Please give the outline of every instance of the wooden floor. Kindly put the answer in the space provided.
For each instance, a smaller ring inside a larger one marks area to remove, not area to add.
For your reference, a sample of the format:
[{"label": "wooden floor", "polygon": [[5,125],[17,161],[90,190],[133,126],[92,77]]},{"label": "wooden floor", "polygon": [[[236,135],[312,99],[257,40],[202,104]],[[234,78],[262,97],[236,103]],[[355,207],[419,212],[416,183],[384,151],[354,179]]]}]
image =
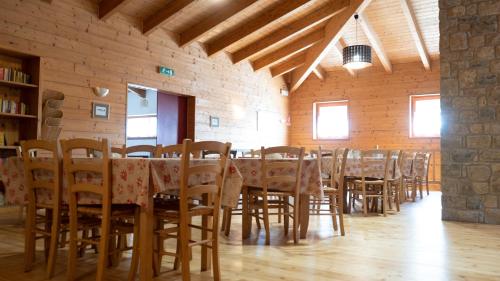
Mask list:
[{"label": "wooden floor", "polygon": [[[245,241],[242,246],[239,217],[234,219],[231,237],[223,237],[221,243],[222,280],[423,280],[500,280],[500,226],[468,224],[441,221],[440,193],[435,192],[416,203],[405,203],[400,214],[390,215],[385,218],[381,216],[363,217],[359,215],[348,216],[346,220],[346,237],[331,234],[331,220],[327,217],[311,217],[309,237],[295,245],[283,237],[282,227],[275,222],[272,226],[271,246],[264,246],[264,230],[257,234],[255,227],[252,233],[254,238]],[[23,273],[23,228],[15,223],[16,209],[0,209],[0,281],[44,280],[42,261],[37,265],[35,270],[29,273]],[[94,256],[89,254],[79,262],[78,272],[79,280],[94,280]],[[119,267],[109,269],[108,280],[126,280],[129,259],[125,257]],[[192,280],[211,280],[209,272],[199,273],[196,252],[192,264]],[[65,280],[65,251],[63,250],[58,260],[55,280]],[[167,272],[155,280],[181,280],[179,272]],[[164,266],[165,271],[172,265],[166,260]]]}]

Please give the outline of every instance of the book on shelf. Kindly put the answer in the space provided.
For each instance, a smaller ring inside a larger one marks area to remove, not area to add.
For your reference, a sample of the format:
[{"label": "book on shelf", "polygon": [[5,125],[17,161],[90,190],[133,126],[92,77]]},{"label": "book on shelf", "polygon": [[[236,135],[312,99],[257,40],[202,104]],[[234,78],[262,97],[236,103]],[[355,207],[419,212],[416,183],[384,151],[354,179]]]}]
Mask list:
[{"label": "book on shelf", "polygon": [[19,70],[15,69],[2,67],[1,69],[0,67],[0,80],[11,81],[13,82],[24,83],[28,84],[31,83],[31,76],[28,74]]},{"label": "book on shelf", "polygon": [[0,98],[0,112],[3,113],[17,114],[26,115],[27,113],[27,108],[26,104],[22,102],[18,102],[11,100],[4,99]]}]

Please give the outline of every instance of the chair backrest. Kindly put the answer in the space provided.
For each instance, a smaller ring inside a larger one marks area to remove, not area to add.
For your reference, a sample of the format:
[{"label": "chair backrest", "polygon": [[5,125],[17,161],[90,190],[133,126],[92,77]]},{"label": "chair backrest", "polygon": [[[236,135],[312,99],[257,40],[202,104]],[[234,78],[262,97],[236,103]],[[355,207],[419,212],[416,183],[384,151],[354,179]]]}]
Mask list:
[{"label": "chair backrest", "polygon": [[[263,190],[266,196],[268,189],[275,187],[279,187],[281,185],[292,186],[295,195],[298,196],[300,191],[300,187],[303,161],[305,151],[304,147],[276,146],[278,147],[261,148],[261,179]],[[291,158],[296,158],[294,159],[284,159],[268,158],[268,156],[272,156],[277,154],[286,155]]]},{"label": "chair backrest", "polygon": [[[390,155],[391,159],[391,166],[389,167],[391,175],[391,179],[398,179],[401,177],[403,156],[403,150],[392,150]],[[393,162],[392,161],[392,160],[397,160]]]},{"label": "chair backrest", "polygon": [[430,152],[426,152],[425,155],[425,165],[424,163],[425,169],[425,178],[428,179],[430,165],[430,161],[432,154]]},{"label": "chair backrest", "polygon": [[363,182],[368,178],[374,177],[378,178],[382,178],[386,181],[390,176],[389,169],[391,157],[390,158],[391,152],[388,150],[362,150],[361,153],[361,179]]},{"label": "chair backrest", "polygon": [[[224,182],[228,169],[231,144],[212,141],[193,142],[189,139],[185,139],[182,144],[181,165],[180,190],[181,208],[181,217],[187,215],[188,205],[191,199],[197,199],[211,194],[212,201],[210,204],[214,207],[214,221],[218,216],[218,212],[221,206],[222,191]],[[192,155],[198,151],[207,151],[216,152],[221,156],[217,159],[205,160],[197,160],[197,165],[192,165]],[[201,174],[214,179],[213,181],[191,185],[189,183],[189,177]]]},{"label": "chair backrest", "polygon": [[155,158],[180,158],[182,154],[183,148],[183,144],[177,144],[175,145],[171,145],[167,146],[157,145],[157,147],[155,153]]},{"label": "chair backrest", "polygon": [[417,152],[415,155],[413,163],[413,175],[416,176],[423,178],[425,177],[426,170],[425,172],[426,153],[422,152]]},{"label": "chair backrest", "polygon": [[[61,140],[61,144],[63,156],[63,168],[66,174],[70,204],[76,206],[76,194],[81,192],[97,194],[102,196],[102,207],[110,209],[111,203],[111,159],[111,150],[110,145],[107,139],[98,140],[86,139],[71,139],[69,140]],[[74,158],[74,151],[82,149],[96,151],[103,158]],[[93,182],[81,182],[76,179],[78,174],[83,175],[87,174],[98,175],[100,180]]]},{"label": "chair backrest", "polygon": [[[60,206],[62,197],[62,167],[60,161],[60,152],[58,144],[54,141],[34,140],[29,140],[21,143],[23,153],[22,156],[24,164],[25,180],[28,196],[28,203],[34,207],[37,203],[37,191],[42,189],[52,193],[52,202],[53,208]],[[48,177],[40,176],[47,173]],[[37,157],[37,155],[43,155],[43,157]]]},{"label": "chair backrest", "polygon": [[413,164],[416,153],[414,152],[407,151],[403,151],[402,154],[401,158],[400,169],[402,176],[407,177],[411,177],[413,172]]},{"label": "chair backrest", "polygon": [[127,146],[123,145],[119,147],[111,147],[111,152],[113,157],[118,157],[118,156],[122,158],[126,158],[126,147]]},{"label": "chair backrest", "polygon": [[347,157],[349,149],[345,148],[338,148],[334,150],[332,162],[331,188],[332,187],[340,189],[338,190],[343,190],[344,179],[346,163],[347,163]]},{"label": "chair backrest", "polygon": [[259,158],[261,155],[261,150],[257,150],[251,149],[250,154],[252,158]]},{"label": "chair backrest", "polygon": [[155,153],[157,147],[152,145],[134,145],[136,146],[132,146],[126,147],[125,152],[126,156],[128,157],[130,154],[135,153],[143,153],[145,154],[139,156],[142,157],[143,155],[147,155],[146,159],[147,158],[151,158],[154,157]]}]

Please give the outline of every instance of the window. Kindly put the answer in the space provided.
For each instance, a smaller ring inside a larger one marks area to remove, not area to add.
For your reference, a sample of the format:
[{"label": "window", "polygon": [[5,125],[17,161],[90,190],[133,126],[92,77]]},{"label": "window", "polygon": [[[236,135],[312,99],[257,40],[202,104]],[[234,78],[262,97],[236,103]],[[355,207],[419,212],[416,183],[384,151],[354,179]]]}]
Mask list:
[{"label": "window", "polygon": [[348,101],[344,100],[343,101],[317,102],[313,104],[313,139],[349,139],[349,128],[348,105]]},{"label": "window", "polygon": [[140,138],[157,138],[157,115],[132,115],[127,117],[127,129],[126,131],[127,139]]},{"label": "window", "polygon": [[441,121],[440,98],[440,94],[432,94],[428,95],[414,95],[410,96],[410,137],[440,137]]}]

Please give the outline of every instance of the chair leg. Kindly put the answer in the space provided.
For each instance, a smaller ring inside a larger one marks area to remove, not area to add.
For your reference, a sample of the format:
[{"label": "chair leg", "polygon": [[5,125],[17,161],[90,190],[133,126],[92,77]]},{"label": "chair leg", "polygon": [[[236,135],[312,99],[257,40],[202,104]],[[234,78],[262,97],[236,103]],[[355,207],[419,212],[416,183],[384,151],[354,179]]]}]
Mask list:
[{"label": "chair leg", "polygon": [[110,223],[111,225],[110,211],[107,212],[103,210],[103,213],[101,225],[101,237],[99,243],[99,252],[98,257],[97,270],[96,281],[101,281],[105,280],[104,275],[105,270],[108,259],[108,255],[110,235]]},{"label": "chair leg", "polygon": [[50,242],[49,250],[49,254],[47,266],[47,278],[50,279],[53,277],[54,274],[55,260],[56,262],[58,244],[60,225],[60,213],[58,209],[54,209],[52,215],[52,222]]},{"label": "chair leg", "polygon": [[337,203],[339,218],[339,222],[340,226],[341,236],[345,236],[344,221],[343,219],[344,199],[340,194],[335,195],[338,196]]},{"label": "chair leg", "polygon": [[364,194],[362,200],[363,208],[364,216],[367,216],[368,210],[368,201],[365,195]]},{"label": "chair leg", "polygon": [[396,205],[397,211],[398,212],[400,212],[400,201],[399,186],[395,186],[394,191],[394,200]]},{"label": "chair leg", "polygon": [[268,201],[267,196],[264,196],[263,201],[264,201],[263,206],[263,216],[265,231],[266,233],[265,244],[268,245],[270,244],[270,227],[269,220],[268,205]]},{"label": "chair leg", "polygon": [[213,271],[214,281],[219,281],[220,279],[220,265],[218,245],[218,237],[217,239],[218,234],[214,233],[213,236],[214,234],[212,245],[212,264],[213,268],[212,269]]},{"label": "chair leg", "polygon": [[70,223],[69,230],[69,248],[68,261],[67,280],[70,281],[75,280],[76,266],[78,251],[78,221],[77,214],[76,210],[70,210],[70,214],[69,219]]},{"label": "chair leg", "polygon": [[284,222],[284,232],[285,236],[287,236],[289,231],[289,220],[290,216],[289,207],[289,198],[288,196],[284,196],[283,198],[284,216],[283,218]]},{"label": "chair leg", "polygon": [[426,190],[428,196],[429,194],[429,181],[427,176],[426,178],[426,182],[425,180],[426,186]]},{"label": "chair leg", "polygon": [[133,240],[132,255],[130,268],[128,278],[129,281],[131,281],[135,280],[139,262],[139,244],[140,222],[140,212],[139,208],[136,208],[134,218],[133,236]]},{"label": "chair leg", "polygon": [[228,208],[227,220],[226,222],[225,231],[225,235],[228,236],[229,236],[231,227],[232,215],[232,208]]},{"label": "chair leg", "polygon": [[[50,220],[47,218],[52,218],[52,215],[53,213],[51,209],[45,209],[45,213],[46,221],[44,225],[45,231],[45,232],[50,233],[52,228],[52,224]],[[44,253],[45,259],[47,262],[49,257],[50,245],[51,237],[49,236],[45,236],[43,240],[44,240]]]},{"label": "chair leg", "polygon": [[260,216],[260,214],[259,209],[253,209],[254,216],[256,221],[257,228],[260,229],[261,229]]},{"label": "chair leg", "polygon": [[418,182],[419,187],[420,199],[423,199],[423,184],[422,179],[419,179]]},{"label": "chair leg", "polygon": [[222,216],[223,214],[221,225],[221,231],[225,231],[227,217],[228,215],[228,207],[223,207],[223,209]]},{"label": "chair leg", "polygon": [[336,204],[333,193],[328,197],[329,203],[330,211],[332,218],[332,222],[334,231],[336,231],[338,230],[336,208]]},{"label": "chair leg", "polygon": [[299,224],[300,212],[299,214],[300,208],[300,202],[299,197],[301,197],[297,195],[292,199],[294,200],[293,209],[293,239],[295,244],[297,244],[299,241],[299,232],[298,234],[299,228]]},{"label": "chair leg", "polygon": [[36,226],[35,224],[36,220],[36,208],[33,206],[28,206],[27,211],[25,231],[25,266],[24,271],[26,272],[31,271],[35,257],[35,251],[36,243],[34,230]]},{"label": "chair leg", "polygon": [[182,280],[185,281],[190,281],[190,252],[189,241],[190,235],[189,237],[188,222],[188,218],[181,218],[180,229],[179,234],[180,232],[180,237],[178,237],[178,241],[180,241],[180,251],[182,271]]},{"label": "chair leg", "polygon": [[283,199],[279,196],[277,196],[278,204],[278,223],[281,223],[282,219],[283,215],[284,217],[283,207],[284,207],[281,202],[281,199]]},{"label": "chair leg", "polygon": [[[206,244],[202,244],[201,247],[201,266],[200,270],[203,272],[208,270],[208,248]],[[204,215],[203,214],[202,219],[202,220],[201,240],[207,240],[208,238],[208,232],[207,230],[209,226],[209,224],[208,220],[209,220],[208,216]]]},{"label": "chair leg", "polygon": [[383,211],[384,218],[387,214],[388,203],[387,196],[387,187],[385,184],[382,188],[383,198],[383,199],[382,205]]}]

